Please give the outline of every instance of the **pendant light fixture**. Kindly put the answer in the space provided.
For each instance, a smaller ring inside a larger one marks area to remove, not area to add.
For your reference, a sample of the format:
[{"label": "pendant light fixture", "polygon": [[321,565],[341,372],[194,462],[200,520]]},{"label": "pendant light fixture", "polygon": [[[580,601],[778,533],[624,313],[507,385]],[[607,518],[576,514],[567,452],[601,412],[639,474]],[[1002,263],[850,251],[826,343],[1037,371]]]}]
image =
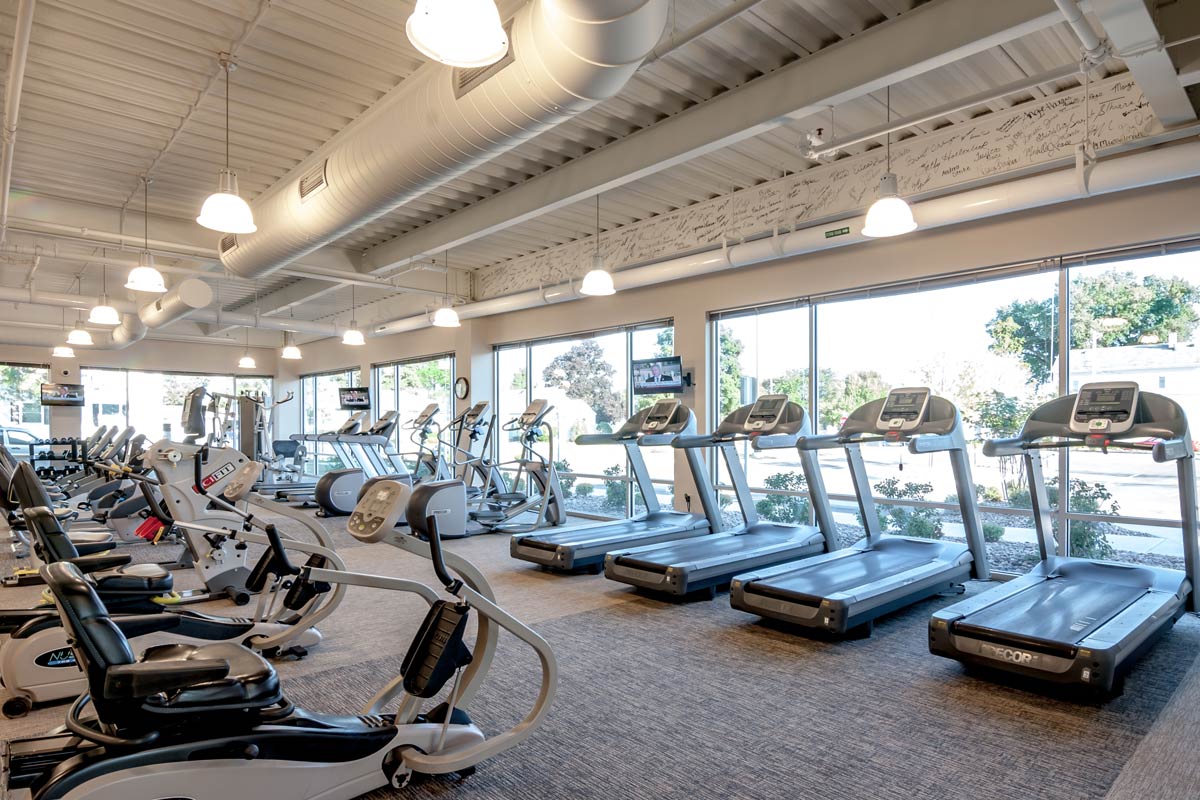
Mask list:
[{"label": "pendant light fixture", "polygon": [[[910,233],[918,227],[909,204],[899,195],[896,175],[891,171],[890,160],[890,148],[891,132],[888,131],[886,141],[886,170],[881,180],[878,191],[878,198],[868,210],[865,224],[862,230],[864,236],[875,238],[890,237]],[[887,89],[887,120],[890,126],[890,85]]]},{"label": "pendant light fixture", "polygon": [[509,42],[494,0],[417,0],[414,11],[406,22],[406,33],[413,46],[426,56],[441,63],[456,67],[467,68],[485,67],[502,59],[508,51]]},{"label": "pendant light fixture", "polygon": [[[84,328],[77,311],[76,321],[74,327],[68,334],[66,341],[68,345],[85,346],[90,346],[94,344],[91,334]],[[82,295],[82,289],[81,274],[75,276],[77,290],[77,294]]]},{"label": "pendant light fixture", "polygon": [[[52,357],[61,358],[75,358],[75,353],[72,347],[65,345],[59,345],[52,348]],[[66,309],[62,308],[62,325],[64,332],[66,329]]]},{"label": "pendant light fixture", "polygon": [[245,329],[245,348],[243,354],[239,360],[238,364],[238,368],[243,369],[255,369],[257,365],[255,359],[249,354],[249,332],[250,328],[246,325]]},{"label": "pendant light fixture", "polygon": [[457,312],[453,307],[450,292],[450,280],[449,251],[447,251],[445,260],[446,274],[446,293],[443,305],[436,310],[433,316],[432,325],[436,327],[449,328],[457,328],[462,326]]},{"label": "pendant light fixture", "polygon": [[592,268],[585,276],[580,287],[580,293],[589,296],[607,296],[616,293],[611,274],[605,269],[600,249],[600,198],[598,193],[595,199],[596,222],[595,237],[595,250]]},{"label": "pendant light fixture", "polygon": [[361,346],[365,345],[365,339],[356,319],[354,318],[356,309],[355,294],[355,285],[351,284],[352,299],[351,300],[351,318],[350,327],[343,333],[342,344],[350,346]]},{"label": "pendant light fixture", "polygon": [[108,304],[106,279],[107,275],[107,266],[102,264],[102,290],[98,304],[91,309],[88,322],[96,325],[115,326],[120,324],[120,317],[116,309]]},{"label": "pendant light fixture", "polygon": [[124,288],[138,292],[163,294],[167,291],[162,274],[154,267],[154,259],[148,244],[148,224],[149,220],[148,187],[152,180],[149,176],[143,176],[144,194],[144,248],[139,258],[139,265],[130,271]]},{"label": "pendant light fixture", "polygon": [[302,357],[302,353],[299,347],[295,344],[293,332],[288,331],[283,333],[283,346],[281,350],[280,357],[286,360],[300,360]]},{"label": "pendant light fixture", "polygon": [[229,145],[230,141],[230,74],[237,66],[222,52],[220,59],[220,63],[225,72],[226,82],[225,105],[225,167],[220,171],[218,189],[205,200],[196,221],[202,226],[222,233],[239,234],[253,233],[257,230],[250,207],[239,195],[237,177],[230,167]]},{"label": "pendant light fixture", "polygon": [[68,335],[66,340],[68,345],[83,346],[90,346],[94,344],[91,334],[87,330],[82,327],[82,323],[78,321]]}]

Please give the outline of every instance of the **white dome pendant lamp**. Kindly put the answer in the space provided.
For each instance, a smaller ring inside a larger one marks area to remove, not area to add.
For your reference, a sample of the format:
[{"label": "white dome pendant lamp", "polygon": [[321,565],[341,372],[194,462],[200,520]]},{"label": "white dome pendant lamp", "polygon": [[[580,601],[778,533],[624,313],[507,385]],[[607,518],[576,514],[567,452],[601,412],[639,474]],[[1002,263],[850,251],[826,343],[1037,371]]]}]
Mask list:
[{"label": "white dome pendant lamp", "polygon": [[225,105],[225,167],[220,171],[218,189],[205,200],[196,221],[202,226],[221,233],[232,234],[249,234],[257,230],[250,207],[239,195],[236,173],[231,170],[229,150],[230,136],[229,130],[230,110],[230,74],[237,66],[223,53],[219,61],[225,72],[226,80]]},{"label": "white dome pendant lamp", "polygon": [[[891,237],[911,233],[918,227],[909,204],[899,195],[896,175],[891,171],[890,160],[890,147],[891,133],[889,130],[886,141],[886,170],[880,182],[877,199],[868,210],[862,233],[866,237],[879,238]],[[887,119],[890,124],[890,85],[887,90]]]},{"label": "white dome pendant lamp", "polygon": [[166,292],[167,288],[162,275],[154,266],[154,259],[148,244],[148,224],[149,220],[148,187],[153,180],[147,175],[142,177],[144,189],[144,249],[139,258],[139,265],[128,273],[125,288],[133,291],[140,292],[161,294]]},{"label": "white dome pendant lamp", "polygon": [[580,287],[580,294],[588,296],[608,296],[616,293],[611,274],[605,269],[600,249],[600,198],[598,193],[595,199],[596,221],[595,238],[595,250],[592,268],[585,276]]},{"label": "white dome pendant lamp", "polygon": [[108,304],[106,280],[107,274],[107,266],[102,264],[102,292],[99,299],[99,303],[91,309],[88,321],[91,324],[107,326],[116,326],[120,324],[120,317],[116,309]]},{"label": "white dome pendant lamp", "polygon": [[450,292],[450,280],[449,251],[447,251],[445,260],[446,274],[446,292],[443,305],[435,311],[432,320],[432,326],[446,328],[457,328],[462,326],[458,313],[453,307],[453,302]]},{"label": "white dome pendant lamp", "polygon": [[355,290],[355,285],[351,283],[351,319],[349,328],[344,332],[342,340],[342,345],[353,346],[361,346],[365,345],[365,338],[355,318],[356,307]]},{"label": "white dome pendant lamp", "polygon": [[459,68],[476,68],[488,66],[502,59],[508,51],[509,42],[494,0],[417,0],[414,11],[407,20],[406,33],[411,43],[424,55],[438,62]]},{"label": "white dome pendant lamp", "polygon": [[285,331],[283,335],[283,346],[280,355],[281,358],[287,360],[298,360],[302,359],[302,353],[299,347],[295,344],[293,332]]}]

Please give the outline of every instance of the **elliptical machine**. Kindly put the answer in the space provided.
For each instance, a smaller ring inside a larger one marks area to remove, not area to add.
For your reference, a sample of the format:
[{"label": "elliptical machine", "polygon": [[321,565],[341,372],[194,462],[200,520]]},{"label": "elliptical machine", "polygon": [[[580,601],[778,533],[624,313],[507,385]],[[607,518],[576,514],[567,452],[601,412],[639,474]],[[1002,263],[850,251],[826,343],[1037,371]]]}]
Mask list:
[{"label": "elliptical machine", "polygon": [[[534,399],[520,416],[504,424],[501,431],[518,433],[522,450],[518,458],[511,461],[494,465],[495,469],[488,470],[489,477],[481,491],[478,506],[469,513],[469,518],[491,532],[504,533],[525,533],[544,527],[560,526],[566,521],[565,498],[554,461],[554,433],[546,418],[553,409],[546,400]],[[492,475],[497,474],[507,465],[517,466],[511,483],[512,491],[495,491]],[[547,453],[541,454],[535,447],[545,437]],[[520,522],[518,517],[533,514],[532,521]],[[530,491],[519,491],[526,486]]]},{"label": "elliptical machine", "polygon": [[[233,797],[287,797],[299,800],[348,800],[384,786],[403,787],[417,774],[472,774],[477,764],[524,741],[542,722],[556,693],[557,669],[554,653],[543,638],[499,607],[484,576],[464,558],[442,550],[436,515],[421,519],[427,500],[457,481],[420,486],[408,509],[412,535],[397,532],[399,484],[381,481],[365,496],[348,522],[349,533],[364,541],[386,543],[430,561],[448,600],[432,587],[416,581],[291,565],[275,531],[267,534],[283,568],[302,586],[319,581],[414,593],[432,606],[407,652],[399,671],[359,713],[344,717],[297,710],[285,697],[273,667],[251,650],[231,644],[156,646],[135,660],[128,643],[125,624],[110,617],[98,595],[71,563],[44,567],[63,625],[70,630],[73,653],[86,674],[89,689],[68,710],[64,733],[14,740],[0,753],[0,789],[14,800],[177,798],[224,800]],[[487,675],[501,627],[535,651],[542,672],[540,689],[531,709],[517,725],[489,739],[465,712]],[[465,644],[464,633],[471,615],[479,620],[474,652]],[[424,704],[450,683],[449,700],[423,712]],[[82,715],[89,703],[95,710],[94,720]]]}]

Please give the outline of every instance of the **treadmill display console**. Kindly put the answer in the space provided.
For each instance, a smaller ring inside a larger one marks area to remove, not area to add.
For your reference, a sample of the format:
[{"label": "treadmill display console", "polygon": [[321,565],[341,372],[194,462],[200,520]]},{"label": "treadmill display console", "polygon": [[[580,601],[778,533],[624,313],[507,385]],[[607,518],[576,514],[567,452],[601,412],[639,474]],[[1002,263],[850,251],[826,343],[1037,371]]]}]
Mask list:
[{"label": "treadmill display console", "polygon": [[537,424],[538,420],[543,416],[546,410],[547,401],[539,399],[534,399],[520,417],[519,422],[521,427],[527,428]]},{"label": "treadmill display console", "polygon": [[432,403],[427,405],[413,421],[413,427],[423,427],[430,423],[432,418],[436,416],[439,411],[439,404]]},{"label": "treadmill display console", "polygon": [[1086,434],[1103,434],[1108,435],[1124,433],[1132,427],[1139,394],[1138,384],[1131,382],[1086,383],[1078,392],[1069,425],[1071,432]]},{"label": "treadmill display console", "polygon": [[666,428],[670,423],[681,403],[679,399],[667,399],[656,402],[647,415],[642,426],[643,432],[651,433],[660,431]]},{"label": "treadmill display console", "polygon": [[772,430],[778,423],[788,403],[788,396],[780,394],[761,396],[752,407],[745,424],[745,431],[753,433],[762,433]]},{"label": "treadmill display console", "polygon": [[887,432],[904,432],[916,429],[924,421],[932,391],[923,387],[901,388],[890,391],[879,414],[878,429]]}]

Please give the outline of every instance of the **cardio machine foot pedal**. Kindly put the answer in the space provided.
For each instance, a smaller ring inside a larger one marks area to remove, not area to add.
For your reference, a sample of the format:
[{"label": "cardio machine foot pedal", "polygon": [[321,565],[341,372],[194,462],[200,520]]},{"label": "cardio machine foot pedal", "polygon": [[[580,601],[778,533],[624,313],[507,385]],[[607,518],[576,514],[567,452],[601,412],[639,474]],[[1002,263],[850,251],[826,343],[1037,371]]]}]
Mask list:
[{"label": "cardio machine foot pedal", "polygon": [[472,653],[463,640],[470,609],[468,604],[439,599],[431,607],[420,627],[402,663],[403,687],[408,693],[421,698],[434,697],[458,670],[470,664],[473,658]]}]

